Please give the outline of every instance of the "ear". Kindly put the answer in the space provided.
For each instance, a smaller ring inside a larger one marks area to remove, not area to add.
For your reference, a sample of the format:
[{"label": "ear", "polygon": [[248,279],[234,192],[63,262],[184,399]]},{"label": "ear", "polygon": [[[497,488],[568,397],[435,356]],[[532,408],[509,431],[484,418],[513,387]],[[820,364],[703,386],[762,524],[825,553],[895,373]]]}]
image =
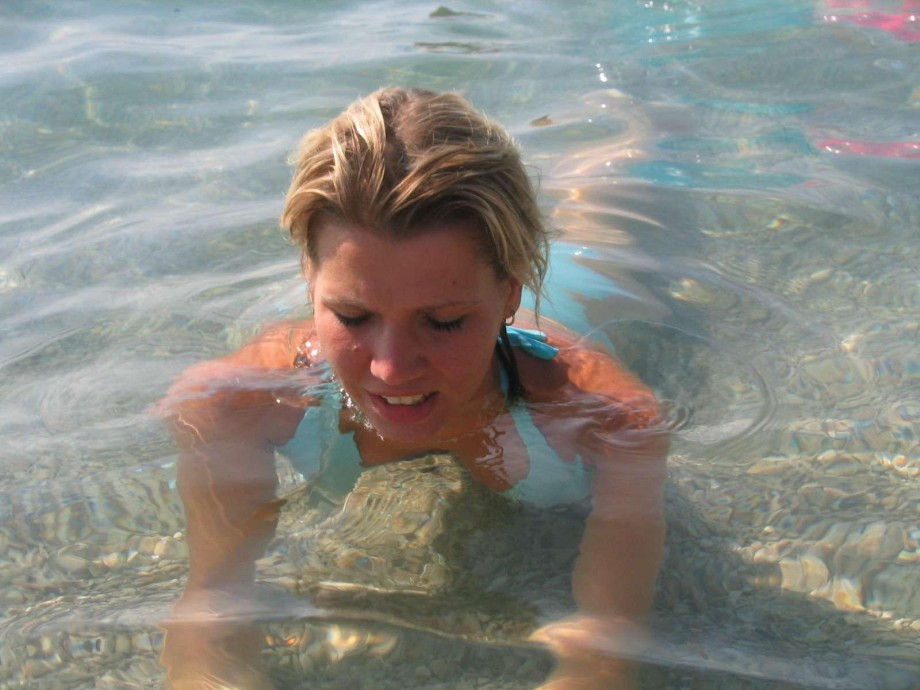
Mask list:
[{"label": "ear", "polygon": [[310,302],[311,304],[313,301],[313,296],[314,292],[313,288],[315,273],[315,268],[312,262],[304,255],[301,260],[301,268],[302,276],[305,281]]},{"label": "ear", "polygon": [[509,280],[510,289],[506,304],[505,314],[509,316],[516,312],[520,308],[522,297],[523,287],[521,281],[516,278],[512,277]]}]

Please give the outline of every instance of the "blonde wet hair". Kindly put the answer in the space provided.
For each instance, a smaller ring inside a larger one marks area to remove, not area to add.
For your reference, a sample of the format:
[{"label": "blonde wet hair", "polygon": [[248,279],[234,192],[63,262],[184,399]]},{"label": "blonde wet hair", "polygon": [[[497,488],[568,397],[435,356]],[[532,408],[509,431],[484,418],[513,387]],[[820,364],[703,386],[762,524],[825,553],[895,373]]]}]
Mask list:
[{"label": "blonde wet hair", "polygon": [[469,102],[456,94],[387,86],[355,102],[328,124],[305,134],[293,162],[295,168],[281,222],[301,249],[305,266],[316,262],[315,229],[324,217],[334,217],[395,238],[408,237],[437,222],[472,221],[485,259],[501,279],[512,276],[532,291],[538,303],[548,264],[549,235],[541,218],[534,189],[514,141],[501,125],[475,110]]}]

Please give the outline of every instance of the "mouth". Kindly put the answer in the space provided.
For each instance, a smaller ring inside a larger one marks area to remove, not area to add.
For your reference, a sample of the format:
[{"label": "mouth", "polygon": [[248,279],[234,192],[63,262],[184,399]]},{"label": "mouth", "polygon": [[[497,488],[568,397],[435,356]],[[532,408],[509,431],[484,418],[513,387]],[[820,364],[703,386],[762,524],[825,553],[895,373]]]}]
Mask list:
[{"label": "mouth", "polygon": [[433,394],[422,394],[410,396],[400,396],[394,397],[384,396],[380,396],[387,404],[392,405],[414,406],[420,404]]},{"label": "mouth", "polygon": [[388,396],[376,394],[370,394],[371,408],[384,420],[390,423],[403,424],[413,424],[421,422],[429,417],[435,407],[438,396],[437,391],[412,395]]}]

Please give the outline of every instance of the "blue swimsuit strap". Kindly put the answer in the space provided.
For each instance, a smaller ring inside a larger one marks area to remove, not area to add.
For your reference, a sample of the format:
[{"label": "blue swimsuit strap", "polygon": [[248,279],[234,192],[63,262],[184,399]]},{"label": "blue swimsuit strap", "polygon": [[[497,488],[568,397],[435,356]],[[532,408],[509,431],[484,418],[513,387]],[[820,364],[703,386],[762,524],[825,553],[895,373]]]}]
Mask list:
[{"label": "blue swimsuit strap", "polygon": [[[542,507],[578,502],[590,496],[591,472],[584,467],[580,457],[572,463],[564,461],[550,445],[541,431],[534,422],[526,404],[520,401],[513,401],[508,408],[528,455],[529,465],[528,475],[505,493],[511,497]],[[511,344],[542,360],[551,360],[558,354],[559,349],[547,343],[547,336],[539,331],[510,327],[506,327]],[[510,384],[509,374],[505,367],[500,366],[500,386],[507,396]]]},{"label": "blue swimsuit strap", "polygon": [[559,349],[548,344],[546,334],[540,331],[527,329],[518,328],[513,326],[506,326],[507,333],[512,346],[517,347],[525,351],[529,354],[543,360],[551,360],[559,353]]},{"label": "blue swimsuit strap", "polygon": [[[510,346],[518,348],[537,358],[544,360],[551,360],[558,354],[559,349],[547,343],[547,336],[540,331],[518,328],[506,325],[505,330]],[[512,376],[516,376],[516,370],[508,371],[509,363],[501,356],[502,340],[500,336],[497,345],[497,349],[499,353],[500,371],[500,387],[507,397],[512,388]],[[509,357],[513,357],[513,353],[509,353]]]}]

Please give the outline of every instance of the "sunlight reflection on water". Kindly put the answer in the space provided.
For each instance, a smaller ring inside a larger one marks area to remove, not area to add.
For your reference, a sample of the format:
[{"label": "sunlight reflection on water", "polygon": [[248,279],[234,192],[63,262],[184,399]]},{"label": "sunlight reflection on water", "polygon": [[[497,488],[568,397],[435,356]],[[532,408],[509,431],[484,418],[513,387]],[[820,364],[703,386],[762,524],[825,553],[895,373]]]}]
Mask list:
[{"label": "sunlight reflection on water", "polygon": [[[182,512],[175,490],[175,446],[148,411],[182,368],[235,347],[269,321],[307,313],[296,253],[275,225],[289,173],[284,160],[304,130],[325,120],[359,94],[390,82],[460,90],[511,128],[539,175],[548,217],[563,233],[545,312],[613,350],[669,403],[676,429],[668,490],[669,540],[643,682],[646,687],[771,687],[912,688],[920,670],[920,535],[916,527],[920,354],[917,162],[894,153],[916,145],[917,53],[883,22],[826,22],[827,3],[734,1],[711,6],[674,2],[503,5],[491,2],[450,15],[420,3],[267,3],[3,5],[0,26],[0,382],[0,611],[0,687],[159,687],[160,629],[188,571]],[[340,586],[325,593],[343,607],[317,612],[309,598],[278,594],[296,579],[283,555],[319,538],[304,519],[316,506],[307,497],[285,517],[290,530],[263,564],[265,578],[280,586],[244,618],[266,621],[267,655],[284,687],[536,687],[552,664],[545,651],[521,639],[522,622],[542,606],[564,611],[568,595],[564,574],[579,516],[524,512],[511,519],[486,500],[479,518],[506,519],[477,565],[491,592],[475,615],[428,596]],[[418,499],[448,495],[453,475],[447,470]],[[303,479],[281,462],[282,485],[295,492]],[[877,20],[893,3],[852,2]],[[595,642],[616,655],[631,653],[614,639]],[[386,486],[398,477],[367,477]]]}]

